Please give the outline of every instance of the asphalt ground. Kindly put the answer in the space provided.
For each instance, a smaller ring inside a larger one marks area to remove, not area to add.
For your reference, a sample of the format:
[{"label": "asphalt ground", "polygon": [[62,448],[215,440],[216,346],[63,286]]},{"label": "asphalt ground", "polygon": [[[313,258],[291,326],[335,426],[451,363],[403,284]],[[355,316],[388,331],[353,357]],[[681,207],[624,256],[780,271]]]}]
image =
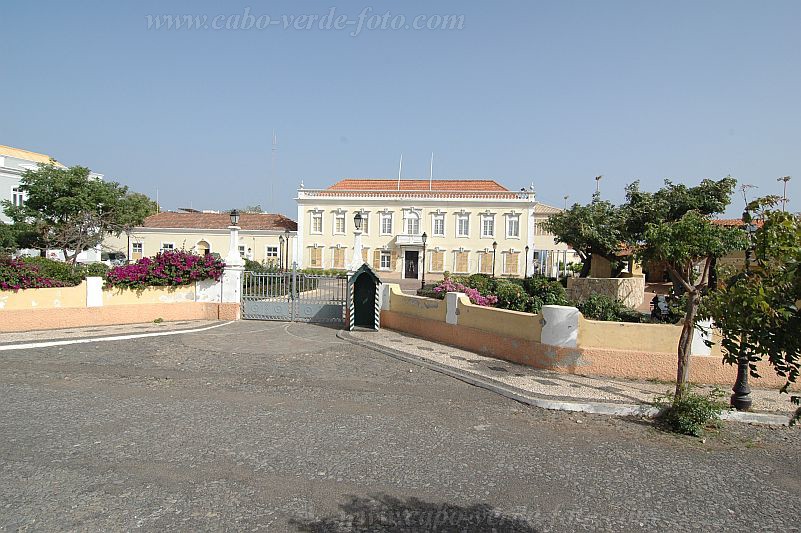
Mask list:
[{"label": "asphalt ground", "polygon": [[525,406],[482,389],[336,338],[336,329],[310,325],[243,321],[200,332],[0,352],[0,530],[294,531],[799,531],[798,510],[801,506],[801,440],[798,429],[732,424],[702,440],[663,433],[650,421],[550,411]]}]

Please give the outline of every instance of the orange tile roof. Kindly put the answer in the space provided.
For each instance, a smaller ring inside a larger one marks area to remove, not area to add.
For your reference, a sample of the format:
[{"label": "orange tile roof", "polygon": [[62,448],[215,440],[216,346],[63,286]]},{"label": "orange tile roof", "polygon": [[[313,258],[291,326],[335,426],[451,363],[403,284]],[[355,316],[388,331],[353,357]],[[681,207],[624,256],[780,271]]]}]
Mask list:
[{"label": "orange tile roof", "polygon": [[343,179],[327,189],[330,190],[363,191],[424,191],[447,192],[509,192],[508,189],[493,180],[432,180],[400,180],[400,188],[397,180],[389,179]]},{"label": "orange tile roof", "polygon": [[[151,228],[192,229],[227,229],[230,224],[230,215],[226,213],[217,213],[175,212],[165,211],[150,216],[146,218],[142,227]],[[297,222],[279,214],[267,214],[241,213],[239,225],[243,230],[273,230],[282,231],[288,229],[293,232],[297,230]]]},{"label": "orange tile roof", "polygon": [[[745,226],[744,222],[740,219],[718,219],[711,221],[715,224],[728,227],[733,227],[740,228]],[[761,227],[763,224],[763,220],[753,220],[753,222],[757,227]]]}]

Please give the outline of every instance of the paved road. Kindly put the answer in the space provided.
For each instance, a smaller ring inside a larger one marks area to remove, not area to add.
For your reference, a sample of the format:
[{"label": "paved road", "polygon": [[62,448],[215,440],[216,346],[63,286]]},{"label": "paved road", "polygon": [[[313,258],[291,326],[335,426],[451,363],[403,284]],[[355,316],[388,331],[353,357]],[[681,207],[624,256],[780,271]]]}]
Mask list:
[{"label": "paved road", "polygon": [[336,339],[333,329],[297,324],[240,322],[205,332],[0,353],[0,530],[141,530],[462,531],[685,531],[790,531],[799,527],[797,511],[801,506],[801,441],[798,431],[737,425],[706,441],[668,436],[645,422],[544,411],[523,406],[433,372],[429,372]]}]

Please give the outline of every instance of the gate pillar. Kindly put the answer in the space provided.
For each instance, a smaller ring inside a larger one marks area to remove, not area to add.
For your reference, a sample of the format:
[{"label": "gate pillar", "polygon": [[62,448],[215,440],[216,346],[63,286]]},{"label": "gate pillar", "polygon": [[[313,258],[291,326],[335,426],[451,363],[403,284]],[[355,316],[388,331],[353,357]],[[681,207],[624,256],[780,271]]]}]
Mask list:
[{"label": "gate pillar", "polygon": [[226,265],[221,279],[222,286],[221,293],[221,299],[222,303],[240,303],[242,295],[242,279],[244,270],[244,266],[234,265]]}]

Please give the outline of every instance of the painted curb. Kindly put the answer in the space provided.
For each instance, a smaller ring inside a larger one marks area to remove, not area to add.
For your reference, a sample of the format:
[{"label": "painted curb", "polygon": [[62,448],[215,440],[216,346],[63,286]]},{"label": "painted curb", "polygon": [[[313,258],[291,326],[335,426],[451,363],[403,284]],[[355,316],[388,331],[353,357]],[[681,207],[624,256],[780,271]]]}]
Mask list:
[{"label": "painted curb", "polygon": [[[428,360],[424,358],[353,337],[348,331],[341,330],[336,333],[338,338],[389,356],[399,360],[429,369],[449,376],[464,382],[484,389],[521,403],[544,409],[616,416],[629,416],[655,418],[661,414],[661,409],[645,404],[626,404],[554,400],[538,397],[525,390],[510,386],[488,378]],[[791,417],[776,414],[726,411],[721,414],[721,420],[768,425],[788,425]]]},{"label": "painted curb", "polygon": [[110,336],[88,337],[50,341],[28,342],[0,345],[0,351],[20,350],[51,347],[58,346],[65,346],[75,344],[85,344],[99,342],[110,342],[122,340],[127,340],[152,337],[176,335],[180,334],[201,332],[217,328],[231,324],[236,321],[230,321],[200,328],[171,330],[160,332],[125,334],[114,336]]}]

